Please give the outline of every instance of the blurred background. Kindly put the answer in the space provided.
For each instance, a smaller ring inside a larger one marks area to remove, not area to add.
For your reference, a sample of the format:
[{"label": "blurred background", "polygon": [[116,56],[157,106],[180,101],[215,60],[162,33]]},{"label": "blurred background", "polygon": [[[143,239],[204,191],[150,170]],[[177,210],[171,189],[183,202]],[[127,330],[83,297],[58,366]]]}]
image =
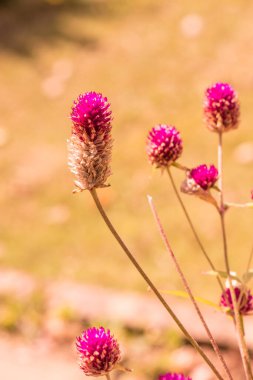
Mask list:
[{"label": "blurred background", "polygon": [[[196,294],[218,303],[219,291],[214,278],[202,275],[209,267],[193,237],[172,190],[168,176],[152,168],[147,161],[145,146],[147,133],[157,123],[173,124],[180,130],[184,144],[184,152],[179,162],[190,167],[203,163],[217,163],[217,136],[206,129],[203,122],[202,102],[205,88],[218,81],[229,82],[238,92],[241,105],[241,128],[225,135],[224,160],[226,199],[235,202],[248,202],[253,184],[252,168],[253,156],[252,124],[253,50],[253,3],[249,0],[174,1],[170,0],[0,0],[0,78],[0,158],[1,180],[0,203],[0,348],[1,356],[11,350],[16,356],[16,366],[9,365],[8,357],[1,363],[4,380],[14,380],[16,367],[20,379],[45,378],[35,363],[37,357],[48,371],[46,379],[84,378],[76,367],[72,348],[74,339],[85,325],[106,323],[122,339],[128,366],[135,369],[134,375],[117,374],[115,378],[155,378],[162,370],[182,368],[167,352],[182,346],[182,337],[174,327],[162,334],[143,314],[143,323],[134,321],[125,297],[142,297],[153,302],[146,285],[121,251],[100,218],[88,192],[72,196],[73,180],[67,166],[66,141],[70,134],[69,114],[73,101],[81,92],[98,91],[107,96],[112,105],[114,147],[113,151],[111,187],[99,190],[100,197],[111,218],[129,247],[160,289],[169,290],[183,289],[161,240],[147,202],[147,194],[152,195],[172,246]],[[201,239],[217,268],[224,269],[219,220],[213,208],[197,199],[182,195]],[[227,216],[231,267],[240,274],[245,270],[252,244],[252,210],[232,209]],[[182,174],[174,170],[178,187],[183,179]],[[102,301],[108,300],[110,307],[103,315]],[[191,371],[195,358],[190,357],[186,371]],[[125,317],[116,318],[120,313],[125,307]],[[52,355],[58,355],[51,364]]]}]

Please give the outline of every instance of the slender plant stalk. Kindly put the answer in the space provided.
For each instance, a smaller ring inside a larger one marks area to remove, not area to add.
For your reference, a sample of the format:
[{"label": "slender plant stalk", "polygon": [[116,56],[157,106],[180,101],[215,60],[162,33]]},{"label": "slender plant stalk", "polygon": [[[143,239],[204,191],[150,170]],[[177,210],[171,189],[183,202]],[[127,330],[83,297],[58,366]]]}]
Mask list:
[{"label": "slender plant stalk", "polygon": [[[206,251],[199,237],[193,224],[189,214],[179,193],[175,184],[175,182],[170,169],[168,166],[167,170],[173,189],[179,202],[187,220],[189,224],[193,234],[201,250],[209,264],[213,271],[217,272],[217,271],[212,261]],[[222,291],[223,293],[224,289],[224,288],[220,278],[218,275],[217,280]]]},{"label": "slender plant stalk", "polygon": [[148,196],[148,200],[155,220],[158,226],[159,231],[167,249],[175,265],[177,271],[188,294],[191,301],[205,330],[213,348],[223,367],[229,379],[232,380],[232,377],[230,372],[224,359],[214,338],[200,310],[186,278],[177,260],[169,243],[168,239],[161,222],[154,204],[152,198],[153,197]]},{"label": "slender plant stalk", "polygon": [[179,328],[192,345],[198,352],[207,364],[211,369],[217,378],[221,380],[224,380],[219,372],[212,363],[198,344],[196,340],[191,336],[183,325],[174,313],[161,294],[145,272],[143,270],[132,254],[127,247],[119,235],[110,221],[100,202],[95,187],[90,192],[96,205],[99,212],[107,226],[123,250],[132,263],[143,278],[167,311],[175,322]]},{"label": "slender plant stalk", "polygon": [[237,333],[237,338],[246,377],[247,380],[252,380],[253,378],[250,363],[249,353],[247,347],[245,340],[244,333],[242,318],[241,318],[238,305],[236,298],[235,292],[232,284],[232,280],[230,272],[230,266],[228,256],[228,252],[226,232],[225,225],[225,214],[223,184],[223,172],[222,137],[222,133],[219,133],[218,156],[219,185],[220,191],[220,208],[219,212],[221,224],[223,244],[224,256],[226,270],[228,278],[229,285],[232,301],[234,313],[234,320]]},{"label": "slender plant stalk", "polygon": [[111,380],[110,372],[109,374],[108,372],[105,376],[107,380]]},{"label": "slender plant stalk", "polygon": [[253,256],[253,247],[252,247],[249,258],[246,270],[246,274],[250,269],[250,268]]}]

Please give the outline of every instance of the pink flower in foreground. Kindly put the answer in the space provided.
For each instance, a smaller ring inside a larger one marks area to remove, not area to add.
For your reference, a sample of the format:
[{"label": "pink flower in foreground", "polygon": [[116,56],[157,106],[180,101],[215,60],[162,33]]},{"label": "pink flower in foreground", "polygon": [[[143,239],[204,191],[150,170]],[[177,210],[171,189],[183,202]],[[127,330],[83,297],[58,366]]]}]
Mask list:
[{"label": "pink flower in foreground", "polygon": [[191,378],[189,377],[185,377],[184,375],[175,373],[166,373],[168,374],[160,375],[158,378],[158,380],[191,380]]},{"label": "pink flower in foreground", "polygon": [[110,330],[106,330],[102,327],[98,328],[93,327],[84,331],[76,340],[76,345],[80,360],[80,367],[87,376],[98,376],[105,375],[114,369],[117,364],[121,360],[121,355],[118,342],[115,338],[111,335]]},{"label": "pink flower in foreground", "polygon": [[[239,283],[237,287],[235,285],[234,290],[239,309],[240,314],[245,315],[253,311],[253,297],[250,290],[244,286],[239,286]],[[224,308],[227,313],[232,314],[234,313],[234,311],[232,299],[231,292],[229,288],[228,288],[222,293],[220,301],[220,306]]]},{"label": "pink flower in foreground", "polygon": [[238,127],[239,121],[240,112],[240,108],[237,95],[233,88],[229,84],[225,83],[217,83],[207,89],[205,93],[204,106],[204,114],[207,127],[212,131],[217,132],[225,132]]},{"label": "pink flower in foreground", "polygon": [[204,163],[203,165],[200,165],[195,168],[191,169],[189,174],[191,178],[193,178],[196,184],[200,186],[203,190],[207,190],[214,186],[218,178],[218,171],[214,165],[210,165],[209,169]]},{"label": "pink flower in foreground", "polygon": [[149,132],[147,140],[147,152],[150,163],[155,165],[157,168],[162,167],[167,167],[177,160],[180,156],[182,152],[183,148],[182,141],[179,131],[175,127],[163,124],[161,124],[156,126]]},{"label": "pink flower in foreground", "polygon": [[86,92],[88,93],[81,94],[74,103],[71,114],[71,119],[73,123],[72,129],[72,133],[76,134],[81,140],[85,139],[86,137],[90,140],[94,140],[99,133],[104,135],[110,132],[111,128],[111,124],[112,118],[109,104],[107,98],[100,93],[92,92]]},{"label": "pink flower in foreground", "polygon": [[111,158],[112,143],[111,132],[111,116],[110,105],[107,100],[102,94],[94,92],[88,92],[80,95],[74,103],[71,114],[71,119],[73,123],[71,136],[68,142],[68,164],[75,178],[76,191],[81,191],[86,189],[91,190],[94,188],[105,187],[107,179],[111,174],[110,164]]}]

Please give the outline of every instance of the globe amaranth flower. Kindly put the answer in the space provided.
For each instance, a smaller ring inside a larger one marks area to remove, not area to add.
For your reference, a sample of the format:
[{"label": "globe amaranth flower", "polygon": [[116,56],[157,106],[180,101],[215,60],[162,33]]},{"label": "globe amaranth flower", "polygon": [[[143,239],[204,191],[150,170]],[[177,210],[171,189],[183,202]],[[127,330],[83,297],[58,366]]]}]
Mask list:
[{"label": "globe amaranth flower", "polygon": [[72,133],[68,143],[68,164],[75,178],[76,191],[81,191],[86,189],[90,190],[94,188],[103,187],[107,186],[106,182],[111,173],[110,165],[112,144],[111,129],[111,123],[112,119],[110,105],[106,97],[103,97],[101,93],[92,92],[88,92],[80,95],[74,103],[70,116],[72,121]]},{"label": "globe amaranth flower", "polygon": [[195,181],[196,184],[200,186],[203,190],[207,190],[214,186],[218,178],[218,172],[217,168],[213,165],[212,165],[208,168],[207,164],[203,164],[191,169],[189,174],[191,178]]},{"label": "globe amaranth flower", "polygon": [[121,359],[121,355],[119,345],[116,339],[111,334],[110,330],[106,330],[102,327],[96,328],[95,326],[84,331],[80,336],[76,338],[76,346],[79,356],[80,361],[79,362],[80,367],[87,376],[101,376],[107,374],[114,369]]},{"label": "globe amaranth flower", "polygon": [[207,202],[210,203],[216,207],[218,207],[217,202],[209,190],[214,186],[218,178],[218,171],[214,165],[210,165],[210,168],[205,164],[196,167],[192,169],[186,171],[186,179],[182,182],[180,190],[184,193],[189,195],[193,195],[198,197]]},{"label": "globe amaranth flower", "polygon": [[239,123],[240,109],[238,98],[236,93],[233,88],[229,84],[225,83],[217,83],[212,86],[208,88],[205,93],[204,104],[204,115],[207,127],[212,131],[220,133],[229,131],[229,130],[237,128]]},{"label": "globe amaranth flower", "polygon": [[182,152],[183,148],[182,140],[179,131],[175,127],[168,125],[164,124],[160,124],[156,126],[149,132],[147,140],[147,152],[150,163],[154,165],[158,168],[160,167],[163,168],[167,167],[175,162],[180,156]]},{"label": "globe amaranth flower", "polygon": [[[239,312],[241,315],[245,315],[251,313],[253,310],[253,297],[250,290],[244,285],[237,283],[238,284],[233,284],[234,291],[236,299],[238,306]],[[229,287],[227,286],[225,290],[223,292],[220,299],[220,305],[225,312],[231,315],[235,314],[234,313],[234,310],[231,292]]]},{"label": "globe amaranth flower", "polygon": [[189,377],[185,377],[184,375],[176,373],[167,373],[163,375],[158,376],[158,380],[191,380],[191,378]]}]

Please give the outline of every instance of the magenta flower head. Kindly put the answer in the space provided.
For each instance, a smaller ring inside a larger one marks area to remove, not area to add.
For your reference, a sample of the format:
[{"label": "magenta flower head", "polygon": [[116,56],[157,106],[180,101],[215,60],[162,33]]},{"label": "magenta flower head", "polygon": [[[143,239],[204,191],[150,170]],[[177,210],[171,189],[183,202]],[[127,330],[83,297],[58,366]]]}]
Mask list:
[{"label": "magenta flower head", "polygon": [[[242,285],[238,283],[238,284],[234,285],[234,290],[236,298],[238,304],[239,312],[241,315],[245,315],[251,313],[253,310],[253,297],[250,290],[244,285]],[[231,292],[228,286],[224,291],[221,296],[220,303],[220,305],[225,312],[231,315],[235,314],[234,313],[234,310],[231,293]]]},{"label": "magenta flower head", "polygon": [[167,167],[175,162],[179,158],[181,154],[183,149],[182,140],[179,132],[175,127],[168,125],[160,124],[156,126],[149,132],[147,140],[147,152],[150,163],[155,165],[157,168],[161,167],[163,168]]},{"label": "magenta flower head", "polygon": [[196,184],[200,186],[203,190],[207,190],[214,186],[218,178],[218,171],[214,165],[210,165],[209,169],[204,163],[203,165],[200,165],[195,168],[191,169],[189,174],[192,179],[194,180]]},{"label": "magenta flower head", "polygon": [[111,134],[111,123],[112,119],[110,107],[106,97],[103,97],[102,94],[94,92],[88,92],[80,95],[74,103],[70,116],[73,123],[72,128],[72,133],[68,143],[69,158],[68,163],[71,171],[74,175],[75,179],[76,191],[82,191],[86,189],[91,190],[94,188],[105,187],[107,179],[111,174],[110,164],[111,158],[112,141]]},{"label": "magenta flower head", "polygon": [[159,375],[158,380],[191,380],[191,378],[189,377],[185,377],[184,375],[175,373],[167,373],[163,375]]},{"label": "magenta flower head", "polygon": [[98,328],[93,327],[84,331],[76,340],[76,345],[79,356],[80,362],[79,361],[80,367],[87,376],[100,376],[105,375],[112,371],[119,362],[121,358],[121,355],[119,345],[116,339],[111,335],[110,330],[106,330],[102,327]]},{"label": "magenta flower head", "polygon": [[238,98],[236,93],[230,85],[226,83],[217,83],[207,89],[205,93],[204,106],[204,114],[207,127],[212,131],[220,133],[229,131],[229,130],[237,128],[239,123],[240,109]]},{"label": "magenta flower head", "polygon": [[86,92],[88,93],[81,94],[74,103],[71,114],[71,119],[73,123],[72,132],[76,135],[82,140],[88,139],[92,141],[96,139],[97,135],[101,134],[106,135],[111,131],[111,124],[112,118],[109,104],[106,97],[103,97],[101,93],[91,92]]}]

